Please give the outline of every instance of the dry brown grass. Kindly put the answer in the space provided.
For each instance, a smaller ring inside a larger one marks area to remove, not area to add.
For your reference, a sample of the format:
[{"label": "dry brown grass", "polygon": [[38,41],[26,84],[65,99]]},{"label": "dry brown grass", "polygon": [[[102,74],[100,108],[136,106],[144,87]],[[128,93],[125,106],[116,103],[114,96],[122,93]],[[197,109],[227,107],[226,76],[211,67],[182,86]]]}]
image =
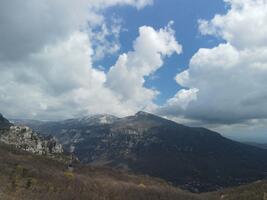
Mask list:
[{"label": "dry brown grass", "polygon": [[171,186],[162,180],[144,176],[139,176],[128,174],[122,171],[118,171],[113,169],[87,166],[76,164],[74,172],[67,171],[67,163],[62,159],[59,161],[43,157],[37,156],[17,150],[12,147],[0,144],[0,200],[91,200],[223,200],[264,200],[264,193],[267,193],[267,181],[261,181],[248,185],[205,194],[193,194]]},{"label": "dry brown grass", "polygon": [[106,168],[97,168],[80,165],[76,165],[74,172],[67,171],[66,163],[34,155],[16,150],[9,146],[4,145],[0,145],[0,199],[6,200],[48,200],[98,200],[197,200],[201,198],[196,195],[180,190],[169,185],[161,180],[143,176],[128,175],[124,172]]},{"label": "dry brown grass", "polygon": [[223,190],[218,192],[213,192],[200,195],[205,199],[208,200],[220,199],[225,200],[265,200],[265,193],[267,193],[267,182],[265,181],[259,181],[254,183],[238,187],[231,188]]}]

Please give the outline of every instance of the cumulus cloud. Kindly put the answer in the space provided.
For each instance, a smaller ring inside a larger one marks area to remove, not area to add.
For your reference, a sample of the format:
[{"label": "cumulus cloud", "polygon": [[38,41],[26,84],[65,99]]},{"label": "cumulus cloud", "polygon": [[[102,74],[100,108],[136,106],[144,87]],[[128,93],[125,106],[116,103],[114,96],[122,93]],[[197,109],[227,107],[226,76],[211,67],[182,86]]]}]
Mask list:
[{"label": "cumulus cloud", "polygon": [[120,105],[110,91],[103,87],[106,78],[104,72],[93,69],[91,59],[92,49],[88,48],[90,42],[87,33],[76,32],[69,37],[66,41],[53,45],[46,46],[42,51],[30,55],[27,61],[11,63],[0,63],[1,71],[0,87],[1,99],[1,110],[10,115],[16,116],[19,114],[25,117],[49,118],[69,117],[74,114],[83,114],[83,112],[96,112],[97,108],[99,113],[103,111],[113,113],[118,110],[118,105]]},{"label": "cumulus cloud", "polygon": [[[120,24],[114,20],[109,27],[105,18],[102,13],[105,9],[111,6],[121,5],[128,5],[133,6],[139,9],[152,4],[153,0],[81,0],[77,1],[67,0],[61,0],[55,1],[45,0],[41,2],[37,2],[33,0],[19,1],[10,1],[4,0],[0,2],[0,68],[0,102],[1,112],[10,117],[32,118],[43,119],[55,119],[71,117],[77,115],[97,113],[105,112],[122,115],[133,111],[133,109],[116,97],[110,89],[105,86],[106,78],[106,74],[102,71],[96,69],[93,65],[94,59],[99,58],[116,51],[118,43],[115,41],[119,36],[120,28]],[[111,43],[107,41],[106,37],[114,37],[115,42]],[[98,49],[98,44],[107,48]],[[106,51],[109,47],[114,50]],[[100,31],[95,32],[96,28]]]},{"label": "cumulus cloud", "polygon": [[27,0],[23,1],[17,0],[12,1],[6,0],[2,0],[0,3],[0,23],[1,27],[0,32],[0,60],[12,60],[26,57],[30,53],[39,51],[45,45],[50,44],[67,39],[67,37],[75,31],[83,29],[91,28],[94,26],[105,23],[103,15],[101,13],[102,10],[108,7],[118,5],[129,5],[141,8],[154,2],[151,0],[80,0],[76,1],[70,0],[59,0],[55,1],[45,0],[41,2],[38,2],[34,0]]},{"label": "cumulus cloud", "polygon": [[134,50],[126,54],[122,54],[119,58],[116,64],[112,67],[107,75],[107,79],[106,86],[112,90],[121,101],[126,101],[130,104],[134,104],[134,106],[138,106],[140,109],[144,109],[148,106],[154,107],[152,100],[154,99],[159,92],[155,90],[146,88],[144,87],[145,77],[150,76],[163,65],[164,59],[166,56],[170,56],[174,53],[180,54],[182,50],[181,44],[179,45],[174,36],[174,32],[171,27],[172,21],[167,27],[166,27],[157,31],[152,28],[153,27],[144,26],[139,29],[139,36],[134,43]]},{"label": "cumulus cloud", "polygon": [[[121,29],[120,21],[113,18],[109,24],[101,12],[109,6],[122,5],[130,5],[140,9],[147,5],[153,4],[151,0],[81,0],[77,2],[70,0],[61,0],[54,2],[47,0],[37,3],[32,0],[23,1],[4,1],[0,3],[1,17],[0,22],[1,26],[0,33],[0,102],[1,112],[10,117],[45,119],[59,119],[97,113],[109,113],[121,116],[133,113],[141,109],[148,109],[156,106],[153,101],[159,91],[144,87],[145,78],[151,75],[163,65],[164,59],[175,53],[181,53],[182,48],[175,39],[173,30],[171,26],[172,22],[164,28],[156,30],[148,26],[144,26],[140,28],[138,37],[134,42],[132,51],[121,55],[115,65],[106,73],[94,67],[94,61],[102,58],[106,55],[116,52],[119,48],[118,42]],[[109,40],[110,36],[114,39]]]},{"label": "cumulus cloud", "polygon": [[201,33],[205,35],[209,34],[214,35],[221,37],[231,44],[237,48],[241,50],[245,48],[250,48],[267,47],[267,29],[266,25],[267,17],[267,0],[226,0],[224,1],[232,7],[226,15],[217,15],[210,21],[200,20],[200,29]]},{"label": "cumulus cloud", "polygon": [[206,124],[212,123],[223,124],[243,123],[255,119],[261,120],[267,118],[267,78],[267,0],[224,0],[231,6],[225,15],[216,15],[211,21],[200,20],[200,30],[202,34],[206,35],[208,34],[223,38],[226,42],[210,49],[200,49],[191,59],[188,69],[176,76],[176,82],[186,89],[181,91],[161,108],[157,111],[163,115],[176,117],[178,116],[203,122]]},{"label": "cumulus cloud", "polygon": [[50,44],[62,39],[63,39],[74,31],[79,29],[82,22],[86,21],[87,14],[86,3],[83,1],[79,1],[75,2],[70,0],[64,1],[66,0],[52,1],[46,0],[41,2],[37,2],[33,0],[20,1],[18,0],[13,1],[3,0],[0,4],[0,23],[1,27],[0,32],[0,59],[12,60],[25,57],[30,53],[37,51],[42,48],[46,44]]}]

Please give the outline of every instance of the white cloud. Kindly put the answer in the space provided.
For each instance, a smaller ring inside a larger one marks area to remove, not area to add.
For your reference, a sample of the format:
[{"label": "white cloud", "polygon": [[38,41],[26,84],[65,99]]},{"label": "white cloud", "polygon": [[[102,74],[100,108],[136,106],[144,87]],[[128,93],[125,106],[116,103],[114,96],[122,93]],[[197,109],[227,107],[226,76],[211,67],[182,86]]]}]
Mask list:
[{"label": "white cloud", "polygon": [[[178,84],[186,89],[181,91],[161,109],[158,112],[165,115],[183,117],[189,119],[202,121],[205,124],[214,123],[225,124],[240,123],[253,120],[267,119],[267,52],[267,0],[227,0],[230,6],[229,11],[224,15],[217,15],[210,21],[200,20],[200,29],[203,34],[211,34],[215,36],[223,38],[226,42],[210,49],[200,49],[192,58],[188,69],[175,77]],[[193,89],[199,91],[194,95],[188,95],[187,100],[180,93],[191,94]],[[188,106],[184,109],[184,102]]]},{"label": "white cloud", "polygon": [[1,102],[1,107],[4,112],[15,116],[19,113],[24,116],[41,118],[45,117],[49,118],[49,115],[56,117],[70,116],[72,114],[86,110],[91,111],[96,99],[99,104],[103,103],[103,107],[107,108],[108,103],[103,96],[111,96],[109,99],[115,98],[102,86],[105,81],[105,74],[93,68],[90,58],[93,52],[89,47],[90,43],[87,33],[75,32],[67,40],[55,45],[47,45],[42,51],[30,55],[27,61],[11,63],[5,66],[6,63],[1,63],[1,83],[0,90],[2,95]]},{"label": "white cloud", "polygon": [[[134,108],[117,98],[112,91],[105,86],[106,76],[104,72],[93,67],[93,61],[97,56],[102,57],[109,53],[115,52],[118,44],[115,39],[119,37],[120,28],[120,24],[115,22],[108,26],[102,11],[108,7],[119,5],[129,5],[140,9],[153,3],[151,0],[96,0],[81,0],[77,1],[67,0],[61,0],[55,1],[45,0],[41,2],[37,2],[33,0],[27,0],[22,2],[17,0],[13,1],[4,0],[0,2],[0,75],[0,102],[1,112],[10,117],[32,118],[43,119],[53,119],[66,118],[77,115],[106,112],[114,114],[124,115],[133,112]],[[111,52],[104,49],[98,49],[97,43],[107,48],[114,48]],[[106,37],[114,37],[115,42],[109,43],[106,39]],[[94,33],[95,27],[100,27],[100,32]],[[96,35],[101,35],[101,37],[96,39]]]},{"label": "white cloud", "polygon": [[138,8],[142,8],[147,5],[151,5],[154,0],[79,0],[75,1],[71,0],[56,0],[58,1],[45,0],[38,2],[34,0],[24,0],[26,1],[15,0],[11,1],[7,0],[2,0],[0,3],[0,26],[1,24],[0,33],[0,59],[12,60],[25,58],[29,54],[33,52],[37,52],[46,45],[67,39],[73,32],[82,29],[93,28],[91,27],[105,23],[103,15],[101,13],[102,10],[108,7],[118,5],[130,5]]},{"label": "white cloud", "polygon": [[117,53],[120,49],[119,37],[122,30],[121,24],[121,20],[116,18],[112,18],[110,24],[108,25],[107,23],[103,23],[95,29],[90,30],[90,33],[89,33],[94,51],[93,60],[97,61],[103,59],[105,56],[110,55]]},{"label": "white cloud", "polygon": [[186,90],[184,89],[180,90],[175,96],[167,101],[168,108],[169,107],[173,107],[174,112],[175,111],[175,107],[178,105],[180,106],[182,110],[188,109],[187,108],[190,102],[197,100],[197,94],[199,90],[195,88],[192,89]]},{"label": "white cloud", "polygon": [[117,5],[130,5],[135,7],[139,9],[143,8],[148,5],[152,5],[153,4],[153,0],[88,0],[91,6],[97,9],[105,9],[107,7]]},{"label": "white cloud", "polygon": [[164,28],[157,31],[152,28],[153,27],[144,26],[139,29],[139,36],[134,43],[134,50],[120,56],[116,64],[112,67],[107,75],[107,79],[106,86],[112,90],[122,101],[126,101],[131,105],[140,109],[151,109],[151,107],[155,107],[153,100],[159,92],[155,90],[144,87],[145,78],[151,75],[163,65],[164,59],[166,56],[170,56],[174,53],[181,54],[182,48],[175,39],[174,32],[171,27],[172,21],[168,26]]},{"label": "white cloud", "polygon": [[[101,13],[107,7],[117,5],[131,5],[139,9],[147,5],[153,4],[151,0],[122,0],[106,1],[82,0],[74,3],[70,0],[53,2],[47,0],[37,4],[32,0],[28,0],[24,3],[18,2],[2,1],[0,10],[6,9],[2,13],[1,24],[4,29],[0,31],[0,40],[1,44],[0,53],[0,66],[1,70],[0,79],[0,100],[1,112],[11,117],[17,117],[43,119],[57,119],[96,113],[109,113],[119,115],[131,114],[141,109],[151,109],[157,106],[152,102],[159,92],[144,86],[145,78],[151,75],[162,66],[165,58],[175,53],[181,53],[182,48],[175,39],[174,32],[171,27],[172,21],[167,27],[157,30],[147,26],[140,27],[139,36],[134,43],[133,51],[126,54],[121,55],[116,63],[107,74],[103,71],[94,68],[93,64],[94,60],[101,59],[106,55],[116,52],[119,48],[119,35],[121,31],[120,21],[113,19],[110,25]],[[113,37],[112,42],[107,38]],[[19,14],[14,17],[13,13]]]},{"label": "white cloud", "polygon": [[56,45],[48,45],[42,51],[30,55],[27,61],[11,63],[0,63],[1,70],[0,89],[1,96],[0,97],[1,111],[10,115],[8,116],[18,117],[44,119],[57,119],[96,113],[109,113],[119,115],[125,115],[137,111],[139,104],[130,103],[125,100],[118,99],[114,92],[105,86],[106,78],[106,74],[102,71],[93,68],[91,59],[92,51],[89,47],[90,43],[89,37],[86,33],[76,32],[65,41],[61,42]]},{"label": "white cloud", "polygon": [[267,43],[267,28],[266,24],[267,20],[267,0],[224,0],[232,7],[226,15],[217,15],[210,21],[200,20],[200,31],[204,34],[209,34],[216,35],[223,38],[232,45],[239,49],[250,48],[266,47]]}]

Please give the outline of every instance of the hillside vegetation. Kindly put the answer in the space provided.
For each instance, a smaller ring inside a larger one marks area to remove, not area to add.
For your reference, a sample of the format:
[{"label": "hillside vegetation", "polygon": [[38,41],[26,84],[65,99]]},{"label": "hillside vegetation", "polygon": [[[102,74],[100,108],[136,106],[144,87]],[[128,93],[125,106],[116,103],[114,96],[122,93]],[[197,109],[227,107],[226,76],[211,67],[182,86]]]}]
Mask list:
[{"label": "hillside vegetation", "polygon": [[127,200],[180,200],[199,200],[203,198],[170,186],[162,180],[141,176],[129,175],[125,173],[107,168],[96,168],[77,164],[73,172],[67,169],[67,163],[57,161],[43,156],[39,156],[17,150],[14,147],[1,144],[0,147],[0,199],[11,200],[56,200],[60,199],[69,200],[69,199],[76,200]]},{"label": "hillside vegetation", "polygon": [[199,194],[194,194],[179,189],[168,184],[162,180],[144,176],[131,175],[125,172],[103,167],[93,167],[82,165],[78,163],[74,165],[74,172],[67,169],[68,163],[66,159],[50,158],[33,154],[18,150],[13,146],[0,144],[0,199],[7,200],[99,200],[218,200],[222,199],[227,200],[265,200],[263,195],[267,193],[267,181],[260,181],[247,185],[215,192]]}]

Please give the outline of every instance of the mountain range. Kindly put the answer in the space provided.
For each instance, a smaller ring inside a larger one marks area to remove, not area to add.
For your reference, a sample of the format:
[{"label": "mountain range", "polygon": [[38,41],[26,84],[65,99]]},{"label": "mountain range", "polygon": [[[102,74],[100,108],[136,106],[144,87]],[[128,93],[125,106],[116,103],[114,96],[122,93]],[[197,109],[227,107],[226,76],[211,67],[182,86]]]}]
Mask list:
[{"label": "mountain range", "polygon": [[[260,200],[266,198],[267,185],[267,181],[258,181],[244,186],[225,189],[208,193],[194,194],[175,187],[161,179],[140,175],[133,174],[128,172],[107,167],[102,167],[82,164],[78,161],[72,163],[72,168],[69,167],[70,157],[62,152],[53,152],[41,154],[39,151],[33,151],[28,148],[23,147],[30,146],[37,142],[36,137],[43,142],[46,140],[36,132],[27,127],[19,125],[15,126],[7,120],[1,116],[0,121],[0,138],[4,135],[5,137],[9,136],[15,140],[0,140],[0,199],[11,200],[33,200],[58,199],[101,200],[161,200],[219,200],[223,199],[232,200],[241,200],[245,199],[254,200]],[[14,127],[23,129],[27,128],[27,131],[22,131],[14,133]],[[25,140],[21,140],[26,135],[32,135]],[[24,141],[24,146],[15,144]],[[55,153],[58,157],[50,156]]]},{"label": "mountain range", "polygon": [[194,192],[202,192],[216,190],[227,187],[244,184],[265,178],[267,170],[267,150],[236,142],[228,139],[217,133],[204,128],[198,128],[188,127],[158,116],[144,112],[139,112],[132,116],[121,118],[110,115],[98,115],[61,121],[49,122],[45,122],[30,120],[11,120],[17,124],[23,124],[27,125],[44,136],[52,135],[61,143],[66,151],[74,147],[74,153],[81,162],[96,166],[112,167],[130,172],[161,178],[173,184]]}]

